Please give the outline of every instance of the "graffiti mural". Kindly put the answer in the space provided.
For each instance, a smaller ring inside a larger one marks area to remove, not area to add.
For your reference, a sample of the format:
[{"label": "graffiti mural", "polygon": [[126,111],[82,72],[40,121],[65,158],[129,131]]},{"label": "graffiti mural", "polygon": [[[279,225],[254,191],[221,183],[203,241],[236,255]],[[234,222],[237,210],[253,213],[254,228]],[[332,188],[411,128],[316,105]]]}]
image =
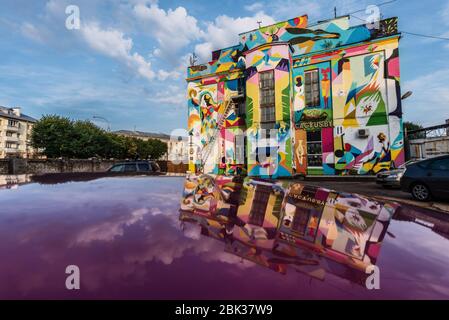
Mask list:
[{"label": "graffiti mural", "polygon": [[[292,175],[291,128],[291,119],[292,89],[290,84],[291,74],[291,58],[288,46],[284,45],[274,45],[269,47],[258,50],[254,50],[246,55],[247,73],[246,87],[247,101],[247,112],[246,113],[248,146],[247,147],[250,157],[248,165],[248,175],[265,177],[288,176]],[[272,71],[274,74],[274,104],[275,112],[272,126],[270,128],[264,127],[262,116],[260,84],[260,72]],[[266,132],[271,129],[270,133]]]},{"label": "graffiti mural", "polygon": [[[322,174],[326,175],[371,174],[397,167],[404,163],[403,130],[400,82],[397,18],[390,18],[380,21],[380,29],[368,29],[366,25],[350,26],[348,17],[342,17],[310,25],[305,15],[240,34],[239,45],[213,52],[211,63],[190,67],[188,72],[189,108],[189,129],[198,145],[193,151],[192,162],[199,158],[198,154],[213,140],[215,144],[213,160],[204,172],[211,173],[244,174],[250,176],[266,178],[287,177],[296,174]],[[227,92],[237,92],[244,104],[244,111],[224,113]],[[242,151],[235,142],[242,131],[245,138]],[[221,140],[216,142],[212,137],[218,132]],[[235,159],[244,153],[244,162]],[[221,117],[225,118],[224,125],[217,130],[221,123]],[[198,88],[196,93],[191,92],[192,87]]]}]

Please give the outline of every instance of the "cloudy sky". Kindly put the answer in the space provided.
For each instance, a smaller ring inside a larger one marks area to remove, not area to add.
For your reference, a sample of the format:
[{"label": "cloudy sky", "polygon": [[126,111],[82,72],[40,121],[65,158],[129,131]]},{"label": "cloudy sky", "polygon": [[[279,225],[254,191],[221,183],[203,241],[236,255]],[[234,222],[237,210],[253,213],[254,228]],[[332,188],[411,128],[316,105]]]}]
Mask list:
[{"label": "cloudy sky", "polygon": [[[338,15],[358,11],[351,20],[353,24],[363,23],[358,19],[367,17],[364,10],[369,4],[380,4],[389,0],[327,0],[321,1],[301,0],[243,1],[233,0],[208,1],[142,0],[0,0],[0,104],[8,107],[21,106],[24,113],[38,118],[44,114],[60,114],[76,119],[92,119],[93,115],[108,118],[113,130],[126,129],[170,133],[173,129],[186,127],[185,74],[189,54],[195,50],[202,63],[207,61],[211,50],[229,46],[238,43],[238,33],[256,28],[259,20],[265,25],[304,14],[309,14],[309,22],[331,18],[336,5]],[[413,95],[404,102],[405,119],[426,125],[439,124],[449,117],[449,67],[447,63],[449,56],[449,41],[414,36],[404,33],[400,45],[402,91],[413,90]],[[401,31],[449,38],[449,0],[436,0],[416,1],[397,0],[380,6],[383,17],[398,16]],[[67,30],[65,9],[69,5],[79,6],[81,24],[79,30]],[[100,120],[99,125],[106,127]]]}]

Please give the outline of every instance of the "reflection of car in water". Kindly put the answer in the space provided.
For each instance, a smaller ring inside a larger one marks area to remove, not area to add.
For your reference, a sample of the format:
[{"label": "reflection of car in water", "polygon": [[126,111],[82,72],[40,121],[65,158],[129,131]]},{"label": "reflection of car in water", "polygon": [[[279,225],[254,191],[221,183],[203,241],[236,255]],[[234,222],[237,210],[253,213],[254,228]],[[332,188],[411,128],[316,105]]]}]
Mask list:
[{"label": "reflection of car in water", "polygon": [[434,197],[435,198],[449,199],[449,155],[445,155],[417,162],[408,166],[401,179],[401,189],[406,192],[410,192],[414,198],[420,201],[427,201]]},{"label": "reflection of car in water", "polygon": [[[376,263],[381,244],[391,219],[397,208],[396,204],[382,203],[354,194],[340,193],[322,188],[309,186],[298,183],[290,183],[250,178],[240,181],[241,178],[204,175],[199,177],[191,176],[186,178],[186,186],[180,212],[181,222],[197,223],[201,226],[202,234],[225,242],[225,251],[237,256],[281,273],[286,273],[290,269],[322,280],[327,272],[363,285],[367,275],[366,269]],[[209,213],[194,205],[195,192],[212,194],[208,201],[217,203]],[[214,187],[208,191],[204,191],[202,187],[204,178]],[[215,189],[227,188],[228,199]]]}]

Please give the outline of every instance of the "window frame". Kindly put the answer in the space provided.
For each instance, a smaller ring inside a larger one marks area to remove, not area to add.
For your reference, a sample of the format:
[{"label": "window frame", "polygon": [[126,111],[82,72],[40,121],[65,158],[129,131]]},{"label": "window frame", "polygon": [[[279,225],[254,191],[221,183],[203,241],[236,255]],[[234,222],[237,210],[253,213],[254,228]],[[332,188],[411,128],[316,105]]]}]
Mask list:
[{"label": "window frame", "polygon": [[267,209],[267,205],[271,194],[271,188],[266,186],[257,185],[254,191],[254,196],[251,207],[248,219],[248,223],[252,225],[262,227],[265,219]]},{"label": "window frame", "polygon": [[[124,163],[124,168],[123,172],[132,173],[138,172],[138,169],[136,163],[126,163],[125,165]],[[126,170],[127,166],[129,168],[131,168],[133,165],[134,169],[135,170],[131,171]]]},{"label": "window frame", "polygon": [[[304,71],[304,99],[306,108],[317,108],[321,106],[321,92],[320,79],[319,68],[315,68],[308,70]],[[317,78],[317,89],[315,90],[314,91],[313,84],[314,86],[313,79],[313,74],[316,74]],[[307,98],[307,92],[308,86],[310,89],[311,99],[310,104]],[[307,75],[311,74],[311,81],[308,85],[307,80]],[[318,93],[317,94],[317,100],[315,104],[314,96],[314,92]]]},{"label": "window frame", "polygon": [[[260,92],[259,93],[261,113],[261,123],[270,123],[276,121],[276,114],[275,103],[276,99],[275,86],[275,75],[274,70],[267,70],[269,71],[259,72],[259,88]],[[265,113],[269,109],[273,109],[272,118],[271,117],[268,119],[263,117],[264,114],[262,110],[263,108]],[[269,79],[264,79],[265,75],[270,75]],[[267,86],[266,82],[270,82]]]},{"label": "window frame", "polygon": [[[152,167],[149,163],[148,163],[142,162],[144,163],[137,163],[137,166],[138,172],[153,172]],[[146,166],[146,170],[142,170],[141,167],[142,166]]]},{"label": "window frame", "polygon": [[[323,168],[323,153],[322,149],[323,145],[322,136],[322,131],[321,129],[319,130],[311,131],[307,131],[306,134],[306,146],[307,154],[306,158],[307,162],[307,168]],[[311,165],[309,165],[309,156],[320,156],[321,158],[321,166]],[[312,144],[316,144],[319,143],[321,152],[319,153],[309,153],[309,145]],[[320,140],[319,141],[315,140],[309,141],[309,136],[307,135],[312,132],[319,132],[320,138]]]}]

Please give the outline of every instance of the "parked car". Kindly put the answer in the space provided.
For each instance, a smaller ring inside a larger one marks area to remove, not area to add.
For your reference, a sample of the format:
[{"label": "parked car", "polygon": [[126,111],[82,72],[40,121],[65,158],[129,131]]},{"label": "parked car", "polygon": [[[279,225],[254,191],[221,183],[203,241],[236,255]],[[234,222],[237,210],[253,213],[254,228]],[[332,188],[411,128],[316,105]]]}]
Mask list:
[{"label": "parked car", "polygon": [[130,173],[128,174],[137,173],[141,173],[160,174],[161,171],[159,165],[154,161],[132,161],[126,162],[116,164],[109,168],[106,172],[115,173]]},{"label": "parked car", "polygon": [[383,186],[384,188],[388,188],[395,187],[400,188],[400,182],[403,175],[405,171],[407,166],[420,160],[409,160],[400,166],[396,169],[381,172],[376,175],[376,183]]},{"label": "parked car", "polygon": [[407,166],[405,171],[401,179],[401,189],[406,192],[410,192],[415,199],[421,201],[428,201],[432,198],[438,198],[449,199],[449,155],[445,155],[417,162]]}]

